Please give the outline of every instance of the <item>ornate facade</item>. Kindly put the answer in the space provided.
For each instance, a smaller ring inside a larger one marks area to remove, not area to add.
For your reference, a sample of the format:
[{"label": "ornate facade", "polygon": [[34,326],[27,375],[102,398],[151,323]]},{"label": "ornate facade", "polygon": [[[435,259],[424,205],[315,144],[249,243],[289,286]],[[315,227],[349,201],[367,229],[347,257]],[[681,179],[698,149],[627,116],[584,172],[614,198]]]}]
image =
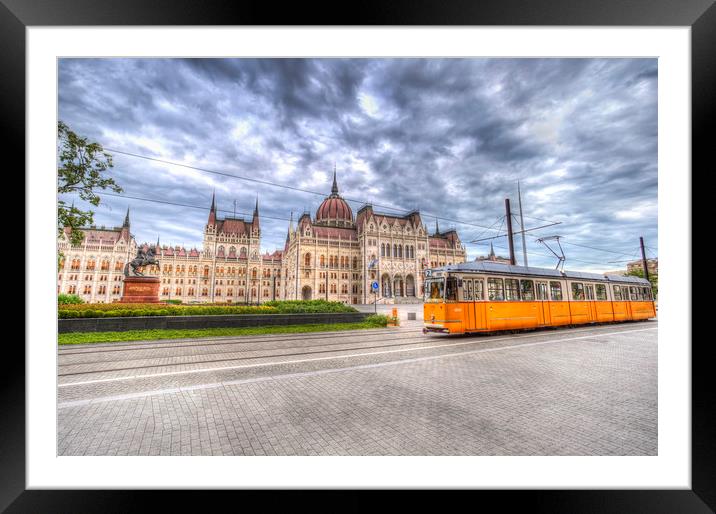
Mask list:
[{"label": "ornate facade", "polygon": [[[332,192],[318,208],[314,220],[306,212],[300,216],[295,227],[290,223],[283,254],[282,274],[285,278],[281,294],[284,299],[324,299],[353,304],[373,303],[375,294],[384,302],[414,301],[423,296],[421,276],[425,268],[466,261],[466,254],[455,230],[439,232],[430,235],[417,210],[401,217],[377,212],[369,205],[363,206],[354,218],[350,205],[340,196],[334,172]],[[378,289],[374,294],[370,285],[378,281]]]},{"label": "ornate facade", "polygon": [[[348,203],[340,196],[334,171],[332,192],[319,207],[313,220],[308,212],[301,215],[295,225],[292,216],[283,250],[261,254],[260,247],[261,235],[258,198],[251,221],[229,217],[218,219],[213,196],[201,250],[156,245],[161,269],[146,270],[147,275],[156,274],[161,278],[160,300],[180,300],[184,303],[261,303],[276,299],[324,299],[352,304],[371,303],[376,299],[371,288],[372,282],[378,282],[377,299],[382,302],[414,301],[422,297],[422,276],[424,268],[464,262],[467,254],[455,230],[440,232],[436,222],[436,231],[430,235],[418,211],[402,216],[379,213],[367,204],[354,215]],[[85,239],[80,247],[70,247],[66,233],[60,237],[58,248],[64,256],[58,275],[58,292],[76,294],[88,302],[114,302],[121,297],[124,265],[137,253],[137,244],[131,235],[128,210],[123,226],[112,229],[84,229]]]}]

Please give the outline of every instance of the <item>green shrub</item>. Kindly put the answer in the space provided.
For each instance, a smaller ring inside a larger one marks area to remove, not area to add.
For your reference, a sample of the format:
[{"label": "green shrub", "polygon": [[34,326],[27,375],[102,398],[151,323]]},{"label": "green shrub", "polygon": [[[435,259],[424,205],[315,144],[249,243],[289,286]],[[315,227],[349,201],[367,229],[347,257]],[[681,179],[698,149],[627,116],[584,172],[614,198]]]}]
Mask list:
[{"label": "green shrub", "polygon": [[321,300],[286,300],[282,301],[277,300],[268,302],[263,305],[277,308],[281,313],[328,313],[351,312],[358,312],[354,308],[341,302]]},{"label": "green shrub", "polygon": [[182,300],[176,299],[168,299],[170,300],[165,300],[165,303],[169,304],[176,305],[182,304]]},{"label": "green shrub", "polygon": [[377,327],[386,327],[389,321],[389,317],[385,315],[379,314],[372,314],[374,315],[367,316],[364,320],[364,322],[373,325]]},{"label": "green shrub", "polygon": [[58,305],[62,305],[83,304],[84,302],[78,295],[74,294],[58,294]]}]

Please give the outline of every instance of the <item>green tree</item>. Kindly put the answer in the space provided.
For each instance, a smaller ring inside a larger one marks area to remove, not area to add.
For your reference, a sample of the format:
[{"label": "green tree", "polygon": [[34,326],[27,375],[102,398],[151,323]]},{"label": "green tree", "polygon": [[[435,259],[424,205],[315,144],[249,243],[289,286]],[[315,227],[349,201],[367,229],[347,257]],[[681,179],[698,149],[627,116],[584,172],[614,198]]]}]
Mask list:
[{"label": "green tree", "polygon": [[[117,193],[122,192],[122,188],[111,178],[107,177],[105,173],[108,169],[113,167],[112,156],[104,151],[103,147],[97,142],[88,142],[87,138],[81,137],[74,133],[64,122],[58,121],[58,194],[71,193],[78,194],[80,198],[95,206],[99,205],[101,199],[95,191],[109,189]],[[58,199],[58,236],[62,234],[65,227],[69,227],[71,231],[69,236],[72,245],[80,245],[84,236],[79,227],[92,225],[94,212],[90,210],[84,211],[72,205],[68,206],[66,202]]]},{"label": "green tree", "polygon": [[[657,298],[658,290],[658,274],[649,272],[649,280],[651,284],[653,296],[654,300]],[[644,273],[643,269],[639,268],[635,268],[630,271],[626,273],[626,276],[634,276],[644,278]]]}]

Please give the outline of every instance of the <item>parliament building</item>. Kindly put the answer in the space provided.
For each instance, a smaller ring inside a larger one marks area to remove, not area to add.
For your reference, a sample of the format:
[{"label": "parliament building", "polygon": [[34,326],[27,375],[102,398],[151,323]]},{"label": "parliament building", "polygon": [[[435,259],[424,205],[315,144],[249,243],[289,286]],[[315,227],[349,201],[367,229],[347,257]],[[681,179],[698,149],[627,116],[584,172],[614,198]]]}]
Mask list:
[{"label": "parliament building", "polygon": [[[424,269],[466,261],[466,252],[454,228],[440,233],[437,221],[434,233],[430,234],[417,210],[401,216],[376,212],[371,205],[363,205],[355,215],[346,201],[341,197],[334,172],[332,190],[317,209],[314,218],[307,212],[289,223],[284,249],[261,254],[261,232],[258,199],[250,221],[232,217],[218,218],[214,196],[211,203],[201,249],[155,245],[160,267],[145,270],[145,274],[161,277],[160,300],[180,300],[184,303],[224,303],[257,304],[273,300],[323,299],[351,304],[368,304],[377,299],[381,303],[419,302],[423,295],[422,277]],[[121,227],[82,229],[85,238],[80,246],[70,246],[67,229],[58,239],[58,250],[62,255],[58,272],[57,293],[77,294],[89,303],[109,303],[121,299],[125,265],[136,256],[138,246],[130,231],[129,209]],[[376,292],[371,287],[373,281],[379,284]]]}]

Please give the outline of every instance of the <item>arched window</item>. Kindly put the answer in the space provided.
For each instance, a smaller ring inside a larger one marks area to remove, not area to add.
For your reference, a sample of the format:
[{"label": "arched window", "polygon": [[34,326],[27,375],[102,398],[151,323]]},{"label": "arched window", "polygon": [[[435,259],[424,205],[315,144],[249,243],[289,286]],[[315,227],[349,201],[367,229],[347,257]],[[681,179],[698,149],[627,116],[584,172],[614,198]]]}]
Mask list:
[{"label": "arched window", "polygon": [[202,296],[208,296],[208,289],[206,288],[202,288]]},{"label": "arched window", "polygon": [[385,244],[383,243],[381,243],[381,257],[385,257],[386,256],[385,251]]},{"label": "arched window", "polygon": [[310,267],[311,265],[311,254],[309,253],[307,253],[305,254],[304,263],[306,267]]},{"label": "arched window", "polygon": [[359,258],[355,257],[353,259],[353,269],[357,269],[358,267],[358,259]]},{"label": "arched window", "polygon": [[320,265],[321,267],[325,267],[325,255],[320,255]]},{"label": "arched window", "polygon": [[205,266],[204,269],[204,277],[208,277],[209,275],[209,266]]}]

